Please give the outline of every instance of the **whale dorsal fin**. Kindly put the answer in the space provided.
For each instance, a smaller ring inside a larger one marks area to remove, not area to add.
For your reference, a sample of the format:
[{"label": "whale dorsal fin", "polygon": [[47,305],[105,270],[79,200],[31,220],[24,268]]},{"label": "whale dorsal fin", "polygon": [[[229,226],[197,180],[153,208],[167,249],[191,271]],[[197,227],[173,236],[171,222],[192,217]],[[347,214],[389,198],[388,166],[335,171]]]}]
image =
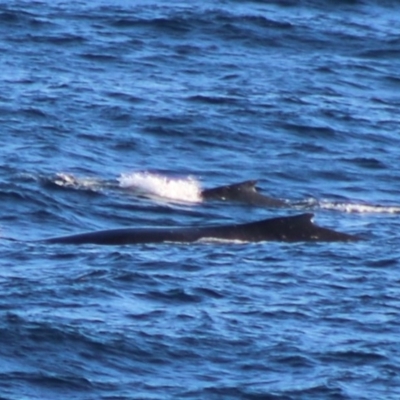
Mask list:
[{"label": "whale dorsal fin", "polygon": [[269,224],[274,223],[278,225],[285,225],[293,227],[297,226],[301,226],[304,228],[314,226],[312,219],[314,218],[314,213],[304,213],[300,214],[294,216],[284,217],[269,218],[255,223],[260,225],[265,224]]},{"label": "whale dorsal fin", "polygon": [[243,182],[231,185],[230,186],[231,188],[235,188],[237,190],[246,191],[250,190],[253,191],[257,191],[256,185],[258,181],[256,180],[249,180]]},{"label": "whale dorsal fin", "polygon": [[292,218],[297,220],[298,223],[311,224],[313,223],[312,220],[314,218],[314,214],[312,213],[304,213],[293,217]]},{"label": "whale dorsal fin", "polygon": [[222,200],[235,199],[238,194],[245,192],[256,192],[256,188],[257,180],[250,180],[230,185],[227,185],[205,190],[202,191],[202,197],[205,199],[218,199]]}]

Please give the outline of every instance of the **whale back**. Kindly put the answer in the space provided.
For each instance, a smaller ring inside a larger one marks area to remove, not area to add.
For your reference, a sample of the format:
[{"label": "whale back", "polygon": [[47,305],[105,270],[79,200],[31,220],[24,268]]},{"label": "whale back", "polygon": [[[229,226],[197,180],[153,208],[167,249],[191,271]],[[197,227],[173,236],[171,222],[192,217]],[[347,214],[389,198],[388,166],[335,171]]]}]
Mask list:
[{"label": "whale back", "polygon": [[206,200],[233,201],[237,201],[253,205],[267,206],[274,207],[284,206],[286,202],[282,200],[266,196],[259,193],[256,188],[257,180],[250,180],[230,185],[222,186],[210,189],[203,190],[201,194],[203,199]]},{"label": "whale back", "polygon": [[168,242],[192,242],[202,239],[218,239],[250,242],[271,241],[299,242],[304,241],[351,241],[358,240],[358,237],[317,226],[312,221],[313,214],[308,213],[299,215],[286,217],[279,217],[250,223],[218,226],[214,226],[174,228],[130,228],[109,230],[85,233],[75,235],[46,239],[42,242],[50,243],[71,244],[82,244],[89,243],[103,245],[115,245]]},{"label": "whale back", "polygon": [[273,218],[241,225],[234,226],[235,233],[231,234],[235,236],[241,236],[249,241],[274,241],[297,242],[310,241],[317,242],[358,241],[359,237],[335,231],[331,229],[318,226],[312,222],[314,214],[310,213],[305,213],[299,215]]}]

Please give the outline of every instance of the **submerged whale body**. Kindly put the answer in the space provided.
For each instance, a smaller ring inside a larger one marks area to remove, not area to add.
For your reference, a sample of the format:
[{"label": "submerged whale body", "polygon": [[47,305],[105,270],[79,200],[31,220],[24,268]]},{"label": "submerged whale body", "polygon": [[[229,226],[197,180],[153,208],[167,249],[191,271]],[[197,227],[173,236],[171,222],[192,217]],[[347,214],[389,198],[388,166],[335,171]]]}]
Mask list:
[{"label": "submerged whale body", "polygon": [[231,185],[222,186],[210,189],[204,189],[201,193],[203,200],[235,201],[241,202],[256,206],[275,207],[282,207],[288,204],[283,200],[266,196],[259,193],[256,188],[257,180],[249,180]]},{"label": "submerged whale body", "polygon": [[121,245],[147,243],[176,242],[193,242],[203,239],[214,239],[251,242],[270,241],[300,242],[307,241],[316,242],[321,241],[326,242],[355,241],[360,239],[356,236],[342,233],[315,225],[312,221],[313,214],[308,213],[294,216],[273,218],[249,223],[215,226],[175,228],[131,228],[108,230],[85,233],[70,236],[58,237],[43,240],[40,242],[60,244],[76,244]]}]

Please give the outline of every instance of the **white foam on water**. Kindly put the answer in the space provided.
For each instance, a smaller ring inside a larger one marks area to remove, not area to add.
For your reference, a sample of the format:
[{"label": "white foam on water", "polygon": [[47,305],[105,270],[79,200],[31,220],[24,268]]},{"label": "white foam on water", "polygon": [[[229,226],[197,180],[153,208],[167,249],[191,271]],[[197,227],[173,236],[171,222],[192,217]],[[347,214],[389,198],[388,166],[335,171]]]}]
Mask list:
[{"label": "white foam on water", "polygon": [[396,214],[400,213],[400,206],[388,206],[374,205],[351,203],[343,203],[324,201],[319,202],[319,207],[323,209],[340,211],[350,213],[387,213]]},{"label": "white foam on water", "polygon": [[101,188],[102,184],[98,179],[85,177],[76,177],[71,174],[60,172],[55,175],[54,182],[57,185],[63,187],[70,187],[78,189],[86,189],[97,190]]},{"label": "white foam on water", "polygon": [[128,174],[123,174],[118,178],[119,186],[122,188],[131,188],[142,193],[156,196],[173,200],[195,203],[201,202],[202,200],[200,183],[191,177],[183,178],[172,178],[159,174],[148,172],[136,172]]},{"label": "white foam on water", "polygon": [[209,237],[203,237],[199,239],[195,242],[197,243],[224,244],[245,244],[249,243],[249,241],[237,239],[228,239]]}]

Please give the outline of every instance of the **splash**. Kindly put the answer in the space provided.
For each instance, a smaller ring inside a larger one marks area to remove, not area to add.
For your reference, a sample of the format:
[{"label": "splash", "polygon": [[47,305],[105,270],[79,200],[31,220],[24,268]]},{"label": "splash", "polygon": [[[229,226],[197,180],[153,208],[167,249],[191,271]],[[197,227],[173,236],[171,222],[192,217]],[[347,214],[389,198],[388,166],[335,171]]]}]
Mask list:
[{"label": "splash", "polygon": [[201,202],[202,201],[200,184],[193,177],[183,178],[172,178],[158,174],[147,172],[137,172],[129,174],[123,174],[118,178],[119,186],[122,188],[130,188],[142,193],[159,197],[180,201],[195,203]]}]

